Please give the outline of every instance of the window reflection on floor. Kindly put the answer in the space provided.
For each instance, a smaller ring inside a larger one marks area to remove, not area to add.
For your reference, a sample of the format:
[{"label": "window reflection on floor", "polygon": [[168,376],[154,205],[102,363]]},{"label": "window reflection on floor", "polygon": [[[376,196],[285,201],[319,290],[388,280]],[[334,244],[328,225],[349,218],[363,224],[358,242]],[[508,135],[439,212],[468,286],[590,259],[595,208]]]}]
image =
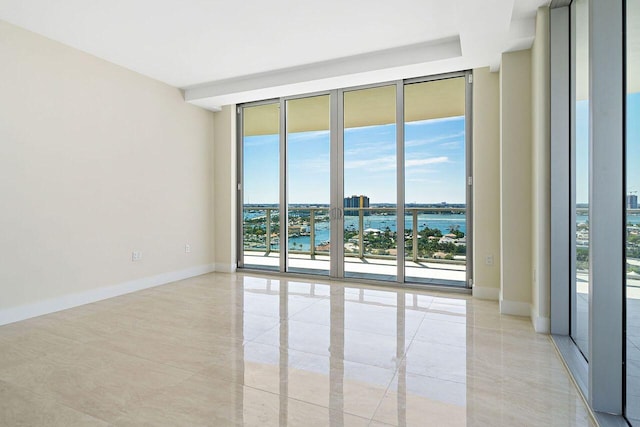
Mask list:
[{"label": "window reflection on floor", "polygon": [[[421,425],[427,415],[436,425],[467,425],[482,421],[508,419],[516,423],[531,423],[530,415],[542,423],[562,420],[588,426],[588,417],[579,406],[573,389],[560,400],[548,399],[549,389],[557,390],[562,384],[571,385],[546,336],[534,334],[527,320],[499,315],[494,302],[473,300],[466,296],[431,294],[417,291],[368,289],[353,285],[313,283],[245,276],[242,303],[244,382],[247,386],[290,397],[279,402],[280,412],[289,413],[292,402],[303,401],[329,409],[336,425],[348,424],[350,414],[396,425]],[[509,408],[521,399],[529,401],[533,395],[535,404],[524,413],[512,414]],[[538,390],[520,381],[540,382],[542,389]],[[489,397],[478,399],[478,395],[485,393]],[[515,380],[521,371],[523,379]],[[506,398],[508,403],[498,401]]]}]

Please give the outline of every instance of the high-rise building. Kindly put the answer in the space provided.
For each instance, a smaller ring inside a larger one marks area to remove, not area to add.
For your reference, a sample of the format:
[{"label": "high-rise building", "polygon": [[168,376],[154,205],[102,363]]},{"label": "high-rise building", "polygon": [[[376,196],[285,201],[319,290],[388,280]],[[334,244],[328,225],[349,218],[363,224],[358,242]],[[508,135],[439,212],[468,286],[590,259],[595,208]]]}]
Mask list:
[{"label": "high-rise building", "polygon": [[[344,198],[344,208],[369,208],[370,204],[369,197],[364,195],[352,195],[354,196]],[[349,210],[345,210],[344,213],[345,216],[359,216],[359,211],[355,209],[351,209]],[[369,216],[370,212],[366,209],[363,213],[364,216]]]},{"label": "high-rise building", "polygon": [[626,200],[626,205],[627,209],[638,209],[638,196],[633,194],[628,194]]}]

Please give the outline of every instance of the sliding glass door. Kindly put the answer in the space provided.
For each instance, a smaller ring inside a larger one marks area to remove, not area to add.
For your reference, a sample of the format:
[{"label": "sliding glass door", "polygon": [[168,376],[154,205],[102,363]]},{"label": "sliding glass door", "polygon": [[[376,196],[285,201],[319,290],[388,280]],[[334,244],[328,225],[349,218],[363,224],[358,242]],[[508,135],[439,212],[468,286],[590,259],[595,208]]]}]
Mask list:
[{"label": "sliding glass door", "polygon": [[241,153],[243,176],[241,220],[242,226],[242,242],[239,263],[248,268],[278,270],[280,262],[280,212],[279,208],[280,182],[280,146],[279,103],[266,103],[243,108],[241,123],[242,134]]},{"label": "sliding glass door", "polygon": [[573,28],[575,44],[574,54],[573,87],[574,98],[572,108],[573,114],[572,149],[572,202],[574,219],[573,266],[571,336],[578,347],[587,360],[589,359],[589,272],[590,268],[589,253],[590,240],[589,227],[589,59],[589,0],[576,0],[572,5],[574,11]]},{"label": "sliding glass door", "polygon": [[344,154],[344,198],[343,202],[344,220],[344,277],[353,277],[395,281],[397,276],[397,250],[398,234],[402,239],[402,229],[398,225],[396,205],[397,199],[397,151],[396,118],[396,85],[383,86],[344,92],[344,123],[343,132]]},{"label": "sliding glass door", "polygon": [[640,189],[640,0],[626,0],[626,51],[627,63],[626,86],[626,222],[626,287],[625,291],[626,309],[625,365],[626,369],[626,409],[625,413],[631,426],[640,426],[640,210],[638,206],[638,197]]},{"label": "sliding glass door", "polygon": [[286,144],[287,162],[286,177],[288,238],[287,271],[301,273],[310,273],[328,275],[330,270],[330,154],[330,95],[317,96],[286,100]]},{"label": "sliding glass door", "polygon": [[469,234],[467,216],[467,184],[468,165],[466,137],[466,115],[465,76],[408,84],[404,89],[405,122],[404,166],[405,170],[405,271],[407,282],[459,285],[467,280],[466,267]]},{"label": "sliding glass door", "polygon": [[570,6],[551,7],[549,21],[550,26],[551,144],[551,266],[550,325],[557,347],[599,423],[603,425],[640,425],[640,210],[637,205],[640,188],[640,9],[640,0],[606,2],[595,0],[573,0]]},{"label": "sliding glass door", "polygon": [[469,135],[470,73],[459,74],[341,90],[244,105],[239,108],[239,153],[242,244],[238,245],[239,267],[324,275],[335,277],[459,286],[470,285],[470,201],[470,139]]}]

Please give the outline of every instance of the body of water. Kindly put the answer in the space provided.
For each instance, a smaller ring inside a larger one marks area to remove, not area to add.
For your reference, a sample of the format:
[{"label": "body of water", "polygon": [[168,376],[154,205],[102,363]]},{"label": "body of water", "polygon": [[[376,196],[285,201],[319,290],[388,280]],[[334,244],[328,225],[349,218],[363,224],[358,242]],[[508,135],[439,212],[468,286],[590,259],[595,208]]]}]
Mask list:
[{"label": "body of water", "polygon": [[[636,225],[640,225],[640,214],[634,213],[630,214],[627,214],[626,219],[627,217],[627,224]],[[576,214],[576,223],[579,224],[584,223],[588,223],[588,215],[580,213],[581,214]]]},{"label": "body of water", "polygon": [[[426,226],[430,228],[439,229],[443,234],[447,234],[453,227],[466,234],[466,215],[460,214],[418,214],[418,229],[421,230]],[[397,215],[377,215],[374,214],[364,217],[363,225],[365,229],[377,229],[383,231],[387,228],[392,232],[396,231]],[[329,221],[320,221],[316,218],[315,227],[315,241],[316,247],[322,243],[330,241],[330,225]],[[289,237],[289,248],[295,250],[309,251],[311,246],[310,241],[310,236]],[[344,216],[344,228],[348,230],[353,230],[358,231],[359,223],[359,218],[356,216]],[[264,211],[245,212],[245,219],[251,219],[266,215]],[[412,216],[405,216],[405,228],[409,230],[412,226]],[[278,245],[272,245],[272,249],[277,249]]]},{"label": "body of water", "polygon": [[[418,214],[418,230],[422,229],[426,226],[430,228],[438,229],[444,234],[448,233],[452,227],[457,229],[466,234],[466,215],[458,214]],[[364,229],[371,228],[383,231],[388,227],[390,231],[395,232],[397,219],[396,215],[377,215],[373,214],[364,218]],[[315,242],[316,246],[322,243],[330,241],[330,225],[329,221],[321,221],[316,218],[315,228]],[[289,245],[290,249],[306,251],[310,251],[310,236],[289,237]],[[344,227],[347,229],[358,231],[358,216],[344,216]],[[245,219],[251,219],[265,216],[265,210],[257,210],[245,212]],[[640,225],[640,214],[628,214],[626,223],[636,225]],[[585,214],[576,214],[576,223],[588,223],[588,216]],[[405,228],[410,229],[412,225],[412,216],[405,216]],[[316,211],[316,217],[326,212]],[[277,249],[279,245],[272,245],[273,249]],[[274,214],[278,211],[275,207],[273,210]]]}]

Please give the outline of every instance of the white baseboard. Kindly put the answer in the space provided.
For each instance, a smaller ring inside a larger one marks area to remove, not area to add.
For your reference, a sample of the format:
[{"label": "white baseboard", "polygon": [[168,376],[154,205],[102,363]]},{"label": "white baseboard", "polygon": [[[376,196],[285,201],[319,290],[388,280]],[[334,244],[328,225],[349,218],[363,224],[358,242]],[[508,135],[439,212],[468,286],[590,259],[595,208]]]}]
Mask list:
[{"label": "white baseboard", "polygon": [[500,302],[500,313],[503,314],[519,316],[530,317],[531,311],[530,304],[522,302],[512,301],[501,299]]},{"label": "white baseboard", "polygon": [[472,291],[472,296],[479,299],[499,301],[499,297],[500,289],[492,287],[486,287],[474,285]]},{"label": "white baseboard", "polygon": [[546,334],[550,333],[550,317],[542,317],[537,315],[532,304],[531,307],[531,311],[530,315],[534,329],[537,333]]},{"label": "white baseboard", "polygon": [[237,264],[235,263],[230,264],[222,263],[215,263],[215,271],[217,272],[232,273],[236,272],[237,268]]},{"label": "white baseboard", "polygon": [[0,309],[0,325],[7,324],[79,306],[157,286],[215,271],[213,263],[189,268],[183,270],[175,271],[125,282],[115,285],[94,289],[79,293],[71,294],[10,308]]}]

